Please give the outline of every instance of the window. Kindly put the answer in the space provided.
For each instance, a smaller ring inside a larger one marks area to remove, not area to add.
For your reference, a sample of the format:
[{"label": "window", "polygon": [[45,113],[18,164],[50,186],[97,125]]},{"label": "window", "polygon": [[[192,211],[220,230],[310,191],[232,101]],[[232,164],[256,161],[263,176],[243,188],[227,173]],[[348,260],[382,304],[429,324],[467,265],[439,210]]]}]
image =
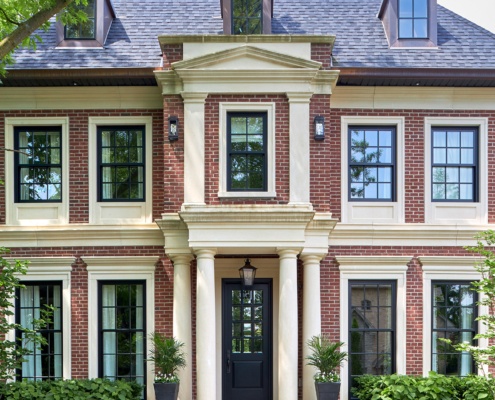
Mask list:
[{"label": "window", "polygon": [[349,200],[357,201],[361,200],[368,201],[372,200],[383,201],[395,201],[396,153],[396,131],[394,127],[381,127],[373,126],[369,127],[359,126],[350,126],[348,131],[349,151]]},{"label": "window", "polygon": [[14,145],[15,151],[14,155],[15,183],[15,202],[62,202],[62,129],[58,126],[26,126],[14,128]]},{"label": "window", "polygon": [[254,112],[229,112],[227,115],[227,149],[228,157],[227,174],[228,178],[227,183],[227,191],[267,191],[267,162],[266,158],[267,150],[267,112],[258,113]]},{"label": "window", "polygon": [[437,281],[432,283],[432,362],[431,369],[441,374],[465,376],[474,372],[474,362],[469,352],[458,352],[450,345],[440,339],[449,339],[455,344],[466,342],[473,343],[473,339],[476,332],[477,302],[477,295],[470,282]]},{"label": "window", "polygon": [[145,130],[144,126],[107,126],[98,128],[98,201],[145,201]]},{"label": "window", "polygon": [[[52,322],[37,332],[45,338],[47,343],[40,348],[36,348],[32,343],[22,343],[32,352],[25,356],[26,362],[22,363],[21,369],[17,371],[19,379],[36,380],[55,379],[59,379],[63,377],[63,360],[62,329],[63,325],[62,316],[62,284],[59,282],[23,282],[24,288],[17,289],[15,306],[16,312],[16,322],[22,326],[30,329],[34,329],[33,320],[41,317],[40,310],[47,306],[54,306]],[[22,331],[16,331],[16,336],[20,341],[22,338]]]},{"label": "window", "polygon": [[428,37],[428,0],[399,0],[398,8],[399,38],[409,39],[410,38],[418,38],[423,39]]},{"label": "window", "polygon": [[87,5],[73,3],[69,6],[86,15],[86,21],[82,21],[75,24],[67,24],[65,27],[65,39],[95,39],[96,31],[96,23],[95,25],[96,17],[96,0],[87,0]]},{"label": "window", "polygon": [[[349,387],[353,386],[354,378],[365,374],[378,375],[391,374],[396,371],[395,363],[396,321],[396,281],[358,281],[350,280],[349,285],[349,314],[348,318],[349,328],[348,359]],[[361,305],[370,304],[366,308]]]},{"label": "window", "polygon": [[432,201],[467,201],[473,202],[477,201],[477,172],[478,156],[477,152],[478,146],[478,130],[475,128],[443,127],[434,127],[432,133]]},{"label": "window", "polygon": [[99,376],[112,380],[122,379],[127,380],[134,380],[143,386],[146,382],[145,361],[146,350],[145,346],[146,340],[146,313],[145,302],[146,298],[144,281],[99,281],[99,288],[99,351]]},{"label": "window", "polygon": [[232,34],[239,34],[247,35],[252,34],[260,34],[264,31],[262,27],[263,1],[261,0],[232,0]]}]

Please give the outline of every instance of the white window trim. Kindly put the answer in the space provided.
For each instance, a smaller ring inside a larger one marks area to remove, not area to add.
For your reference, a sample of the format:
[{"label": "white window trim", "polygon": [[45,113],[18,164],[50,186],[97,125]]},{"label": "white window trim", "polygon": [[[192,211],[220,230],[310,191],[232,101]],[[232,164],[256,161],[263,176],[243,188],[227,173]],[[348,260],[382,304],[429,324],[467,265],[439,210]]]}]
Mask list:
[{"label": "white window trim", "polygon": [[[395,256],[342,256],[336,258],[340,266],[340,340],[344,342],[343,351],[348,351],[348,345],[350,342],[348,334],[348,326],[349,322],[348,317],[348,302],[349,294],[348,285],[350,280],[394,280],[397,282],[396,287],[397,301],[396,310],[396,346],[395,350],[396,362],[396,374],[406,374],[406,321],[406,274],[411,257]],[[346,360],[342,366],[340,375],[342,383],[340,397],[343,400],[348,400],[348,363]]]},{"label": "white window trim", "polygon": [[[62,281],[62,311],[63,325],[62,329],[63,341],[63,366],[62,375],[64,379],[71,379],[71,318],[71,277],[72,265],[74,258],[65,257],[59,258],[27,258],[23,260],[30,262],[26,275],[17,275],[20,281]],[[11,331],[7,336],[8,340],[15,341],[15,332]],[[7,318],[11,323],[15,322],[15,315],[12,315]],[[7,258],[11,263],[16,261],[12,258]],[[10,311],[15,312],[14,307]]]},{"label": "white window trim", "polygon": [[[349,117],[343,116],[341,119],[341,138],[342,142],[341,149],[341,187],[342,223],[359,223],[363,224],[374,223],[404,223],[405,219],[404,214],[404,131],[405,121],[404,117],[381,117],[357,116]],[[348,201],[348,132],[349,126],[358,125],[368,126],[372,125],[381,126],[394,126],[396,129],[396,179],[395,185],[396,195],[396,200],[392,202],[386,201]]]},{"label": "white window trim", "polygon": [[[262,103],[241,102],[237,103],[220,103],[219,110],[219,135],[220,150],[219,159],[219,188],[218,197],[225,198],[272,198],[276,197],[275,180],[275,103]],[[227,113],[232,111],[247,112],[267,112],[267,150],[266,154],[267,160],[267,191],[243,192],[227,191],[227,164],[228,160],[227,153]]]},{"label": "white window trim", "polygon": [[[488,134],[488,118],[458,118],[454,117],[448,118],[426,117],[425,124],[425,222],[431,224],[488,224],[488,195],[487,191],[488,185],[487,176],[488,164],[487,160]],[[433,202],[431,199],[431,168],[432,164],[431,145],[432,136],[431,131],[434,126],[473,127],[477,127],[479,132],[478,149],[478,189],[479,197],[478,202]],[[472,218],[459,218],[463,215],[467,216],[468,214],[472,214]]]},{"label": "white window trim", "polygon": [[[431,350],[432,346],[431,342],[432,338],[431,334],[432,326],[432,302],[431,289],[432,281],[440,280],[455,281],[479,281],[481,278],[481,274],[475,270],[474,264],[481,259],[473,257],[453,257],[431,256],[429,257],[420,257],[423,270],[423,375],[427,376],[429,371],[431,371]],[[485,306],[478,306],[478,315],[488,314],[488,308]],[[480,322],[478,322],[478,334],[486,333],[486,327]],[[479,339],[477,344],[481,347],[488,347],[488,339]],[[481,369],[478,373],[482,373]]]},{"label": "white window trim", "polygon": [[[115,117],[89,117],[89,138],[88,142],[89,146],[89,171],[88,175],[89,179],[89,221],[93,224],[143,224],[152,222],[152,161],[153,157],[152,146],[152,117],[127,117],[117,116]],[[98,202],[97,193],[98,182],[97,173],[97,155],[98,151],[97,128],[104,125],[108,126],[121,125],[145,125],[145,201],[127,202]]]},{"label": "white window trim", "polygon": [[[5,145],[7,149],[14,149],[14,128],[24,126],[60,126],[62,138],[62,202],[58,203],[50,203],[46,202],[34,203],[15,203],[15,183],[7,180],[5,183],[6,205],[6,225],[13,225],[34,226],[57,225],[61,225],[68,224],[69,218],[69,157],[69,117],[63,117],[59,118],[55,117],[33,117],[17,118],[5,118]],[[13,152],[7,151],[5,154],[5,176],[13,180],[14,174],[14,156]]]},{"label": "white window trim", "polygon": [[[98,307],[98,282],[102,280],[110,280],[114,281],[121,280],[146,280],[146,332],[148,336],[146,346],[148,353],[151,346],[150,333],[154,332],[155,328],[155,283],[154,274],[157,257],[146,256],[144,257],[88,257],[84,259],[87,265],[88,277],[88,368],[89,378],[98,378],[98,319],[94,316],[99,312]],[[151,362],[146,363],[147,381],[146,380],[148,398],[153,398],[154,394],[153,384],[154,378],[154,367]]]}]

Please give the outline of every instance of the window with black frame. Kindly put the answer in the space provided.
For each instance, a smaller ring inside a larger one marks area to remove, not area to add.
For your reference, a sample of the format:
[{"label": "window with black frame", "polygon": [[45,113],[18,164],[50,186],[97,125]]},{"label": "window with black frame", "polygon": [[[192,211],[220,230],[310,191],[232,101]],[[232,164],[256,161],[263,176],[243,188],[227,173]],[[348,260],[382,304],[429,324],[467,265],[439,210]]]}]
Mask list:
[{"label": "window with black frame", "polygon": [[432,133],[432,201],[476,202],[478,195],[478,129],[473,127],[433,127]]},{"label": "window with black frame", "polygon": [[145,281],[99,281],[99,376],[111,380],[132,380],[144,386],[146,382],[145,356],[146,352],[146,330]]},{"label": "window with black frame", "polygon": [[17,289],[15,304],[15,319],[17,324],[29,329],[36,329],[35,321],[43,316],[42,311],[47,306],[52,306],[51,322],[45,327],[36,331],[47,341],[39,348],[29,341],[24,341],[24,335],[21,330],[16,330],[16,337],[29,352],[25,357],[25,361],[17,372],[18,379],[34,381],[52,379],[61,379],[63,375],[63,332],[62,309],[62,286],[60,282],[22,282],[25,287]]},{"label": "window with black frame", "polygon": [[96,0],[87,0],[87,4],[77,4],[73,3],[69,5],[75,12],[81,13],[85,15],[85,20],[83,21],[81,20],[75,23],[71,24],[70,23],[65,26],[65,39],[95,39],[96,35]]},{"label": "window with black frame", "polygon": [[262,34],[262,28],[263,0],[232,0],[232,33],[237,35]]},{"label": "window with black frame", "polygon": [[[476,320],[477,314],[477,292],[473,290],[472,282],[460,281],[438,281],[432,283],[432,370],[445,375],[451,375],[464,376],[475,373],[473,358],[469,352],[458,352],[451,346],[464,342],[474,344],[474,337],[477,332],[477,324]],[[441,339],[449,339],[453,345],[447,343]]]},{"label": "window with black frame", "polygon": [[14,127],[14,160],[15,202],[62,202],[62,132],[61,127],[53,126],[42,126],[38,127],[30,126],[22,127]]},{"label": "window with black frame", "polygon": [[349,148],[349,200],[354,201],[395,201],[396,163],[396,128],[384,126],[350,126],[348,134]]},{"label": "window with black frame", "polygon": [[404,39],[423,39],[428,38],[428,4],[429,0],[399,0],[398,9],[398,18],[399,38]]},{"label": "window with black frame", "polygon": [[[396,324],[396,281],[365,281],[349,281],[349,321],[348,350],[349,391],[353,385],[356,377],[367,374],[374,375],[384,375],[394,373],[396,369],[395,362]],[[350,393],[348,398],[353,398]]]},{"label": "window with black frame", "polygon": [[98,142],[98,201],[145,201],[145,126],[102,126],[97,128]]},{"label": "window with black frame", "polygon": [[227,191],[267,191],[267,112],[229,112],[227,115],[227,152],[228,156],[227,173]]}]

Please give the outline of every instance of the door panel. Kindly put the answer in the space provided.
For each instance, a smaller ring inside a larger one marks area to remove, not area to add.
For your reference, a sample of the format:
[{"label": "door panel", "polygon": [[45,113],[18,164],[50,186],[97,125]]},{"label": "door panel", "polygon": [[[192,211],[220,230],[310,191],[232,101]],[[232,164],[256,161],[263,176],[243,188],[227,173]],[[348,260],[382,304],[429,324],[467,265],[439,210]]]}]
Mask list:
[{"label": "door panel", "polygon": [[223,370],[223,400],[272,400],[272,284],[271,280],[258,278],[250,289],[243,288],[240,280],[227,279],[223,281]]}]

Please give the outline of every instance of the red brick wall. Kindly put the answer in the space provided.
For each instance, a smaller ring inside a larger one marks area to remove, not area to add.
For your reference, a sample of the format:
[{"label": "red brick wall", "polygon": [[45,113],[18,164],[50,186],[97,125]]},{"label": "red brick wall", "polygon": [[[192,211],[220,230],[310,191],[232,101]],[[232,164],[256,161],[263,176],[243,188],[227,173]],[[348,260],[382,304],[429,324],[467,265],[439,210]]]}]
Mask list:
[{"label": "red brick wall", "polygon": [[80,257],[77,257],[72,265],[71,283],[71,354],[72,378],[88,378],[88,309],[88,274],[86,269],[86,265]]},{"label": "red brick wall", "polygon": [[162,258],[156,262],[155,279],[155,308],[154,312],[155,316],[155,331],[160,332],[168,336],[173,336],[173,282],[174,272],[172,262],[167,258]]},{"label": "red brick wall", "polygon": [[171,63],[182,60],[183,56],[183,44],[168,44],[162,45],[163,57],[163,69],[171,69]]},{"label": "red brick wall", "polygon": [[311,43],[311,60],[323,63],[321,69],[330,69],[332,65],[331,64],[332,50],[330,44],[322,43]]}]

